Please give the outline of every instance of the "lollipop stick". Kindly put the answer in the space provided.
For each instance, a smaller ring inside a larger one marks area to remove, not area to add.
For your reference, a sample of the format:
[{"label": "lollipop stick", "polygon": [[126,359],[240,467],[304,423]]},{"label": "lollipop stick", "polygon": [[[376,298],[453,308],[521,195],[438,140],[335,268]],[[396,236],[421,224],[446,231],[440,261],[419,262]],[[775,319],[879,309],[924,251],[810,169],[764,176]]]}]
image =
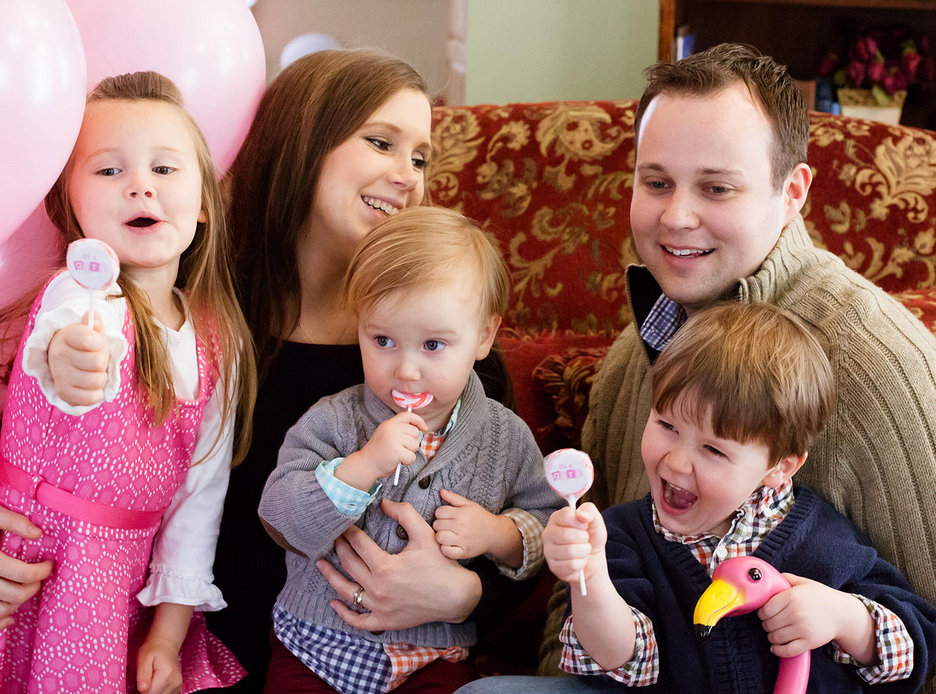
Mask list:
[{"label": "lollipop stick", "polygon": [[[395,470],[394,477],[393,486],[397,486],[401,469],[401,465],[402,464],[398,463]],[[407,412],[412,412],[412,406],[407,406]]]},{"label": "lollipop stick", "polygon": [[89,296],[89,306],[87,322],[87,326],[92,329],[94,325],[94,290],[89,290],[88,294]]},{"label": "lollipop stick", "polygon": [[[584,574],[584,570],[580,570],[579,577],[580,592],[582,596],[586,596],[587,592]],[[570,495],[568,498],[569,507],[574,511],[575,509],[575,497]]]}]

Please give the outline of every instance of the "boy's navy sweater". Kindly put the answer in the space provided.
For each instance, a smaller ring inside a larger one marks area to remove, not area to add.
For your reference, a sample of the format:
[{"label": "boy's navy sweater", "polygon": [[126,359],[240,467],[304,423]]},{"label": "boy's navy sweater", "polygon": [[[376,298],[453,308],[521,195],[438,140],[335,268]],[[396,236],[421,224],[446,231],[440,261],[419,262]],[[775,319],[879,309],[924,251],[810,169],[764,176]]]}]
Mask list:
[{"label": "boy's navy sweater", "polygon": [[[650,494],[646,498],[606,510],[603,514],[608,530],[607,556],[609,572],[621,597],[652,620],[660,654],[660,671],[657,685],[633,689],[648,692],[747,694],[772,691],[780,659],[769,652],[769,642],[756,613],[722,619],[704,642],[697,637],[691,620],[695,604],[712,579],[687,546],[665,540],[653,527]],[[845,592],[860,594],[894,611],[903,621],[914,644],[914,667],[910,678],[873,687],[874,693],[918,692],[936,655],[936,608],[915,593],[897,569],[879,557],[858,527],[808,489],[796,488],[796,501],[786,518],[761,543],[754,554],[780,570],[809,578]],[[808,692],[838,694],[873,690],[855,673],[855,667],[834,662],[827,646],[812,651]]]}]

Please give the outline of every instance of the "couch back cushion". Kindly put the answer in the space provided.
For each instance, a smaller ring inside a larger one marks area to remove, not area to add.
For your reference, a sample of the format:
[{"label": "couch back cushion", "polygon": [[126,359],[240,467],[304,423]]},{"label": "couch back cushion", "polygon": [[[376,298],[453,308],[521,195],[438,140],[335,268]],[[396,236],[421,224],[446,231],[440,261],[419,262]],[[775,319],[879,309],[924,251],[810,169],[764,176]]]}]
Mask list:
[{"label": "couch back cushion", "polygon": [[637,259],[629,239],[629,210],[633,175],[633,121],[635,101],[611,102],[563,102],[498,106],[444,107],[434,109],[433,150],[429,189],[434,203],[457,209],[496,235],[513,276],[512,298],[504,326],[526,333],[571,330],[587,333],[616,334],[626,323],[623,269]]}]

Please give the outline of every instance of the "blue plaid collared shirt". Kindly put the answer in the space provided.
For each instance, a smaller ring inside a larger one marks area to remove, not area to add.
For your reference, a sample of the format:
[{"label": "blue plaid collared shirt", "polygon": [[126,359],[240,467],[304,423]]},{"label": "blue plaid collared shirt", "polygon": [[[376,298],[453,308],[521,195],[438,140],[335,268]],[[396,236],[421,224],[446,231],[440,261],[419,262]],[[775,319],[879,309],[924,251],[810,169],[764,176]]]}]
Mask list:
[{"label": "blue plaid collared shirt", "polygon": [[658,351],[662,351],[669,343],[677,332],[687,320],[687,313],[681,305],[661,294],[651,309],[646,319],[640,327],[640,336],[649,346]]},{"label": "blue plaid collared shirt", "polygon": [[386,692],[391,673],[391,663],[380,643],[368,641],[358,636],[327,628],[301,620],[275,605],[273,614],[275,634],[285,647],[322,680],[341,694],[382,694]]}]

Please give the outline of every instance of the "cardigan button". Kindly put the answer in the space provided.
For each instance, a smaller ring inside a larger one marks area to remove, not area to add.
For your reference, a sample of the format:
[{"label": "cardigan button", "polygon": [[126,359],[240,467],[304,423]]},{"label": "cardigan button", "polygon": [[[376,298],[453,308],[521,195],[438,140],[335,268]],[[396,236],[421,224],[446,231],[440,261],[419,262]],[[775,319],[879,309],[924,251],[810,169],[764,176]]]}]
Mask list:
[{"label": "cardigan button", "polygon": [[408,534],[406,530],[399,524],[396,529],[396,534],[399,538],[404,540],[408,540]]},{"label": "cardigan button", "polygon": [[427,475],[419,480],[418,485],[421,489],[425,490],[430,486],[431,480],[431,476]]}]

